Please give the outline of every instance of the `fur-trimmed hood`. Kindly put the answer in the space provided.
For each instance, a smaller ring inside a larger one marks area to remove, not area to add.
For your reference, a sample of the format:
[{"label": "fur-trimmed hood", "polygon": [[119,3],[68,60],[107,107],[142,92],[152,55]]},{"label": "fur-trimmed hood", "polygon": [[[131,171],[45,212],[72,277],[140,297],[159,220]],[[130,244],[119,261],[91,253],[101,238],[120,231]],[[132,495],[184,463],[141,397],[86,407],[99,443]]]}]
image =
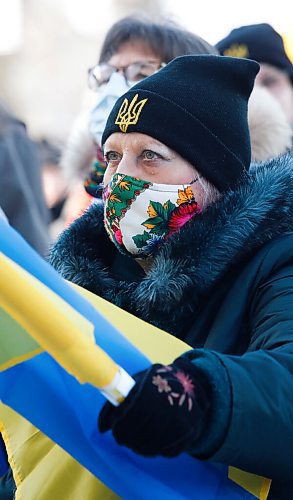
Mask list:
[{"label": "fur-trimmed hood", "polygon": [[292,150],[292,130],[286,117],[278,102],[265,88],[255,86],[248,101],[248,121],[251,141],[252,159],[256,162],[267,161],[280,155],[284,154],[288,151]]},{"label": "fur-trimmed hood", "polygon": [[103,206],[93,205],[84,215],[63,232],[51,251],[50,260],[52,264],[65,278],[86,288],[134,314],[175,334],[179,324],[195,313],[201,302],[221,278],[234,267],[243,265],[266,243],[293,230],[293,155],[289,154],[261,165],[252,166],[248,180],[232,192],[227,193],[200,215],[195,217],[181,228],[180,233],[175,233],[158,251],[150,271],[142,278],[136,281],[119,281],[111,272],[111,263],[117,251],[105,232],[103,224]]}]

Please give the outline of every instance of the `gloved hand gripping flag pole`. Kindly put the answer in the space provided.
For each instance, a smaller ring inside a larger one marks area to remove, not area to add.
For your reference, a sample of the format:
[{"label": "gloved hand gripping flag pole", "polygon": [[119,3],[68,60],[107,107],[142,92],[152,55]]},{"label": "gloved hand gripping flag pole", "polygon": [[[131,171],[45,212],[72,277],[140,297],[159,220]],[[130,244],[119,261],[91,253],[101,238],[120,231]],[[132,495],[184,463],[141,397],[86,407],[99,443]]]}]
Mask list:
[{"label": "gloved hand gripping flag pole", "polygon": [[[0,305],[39,345],[43,350],[48,352],[62,367],[82,383],[88,383],[98,388],[111,403],[117,406],[123,401],[135,383],[131,376],[121,367],[116,364],[95,342],[93,331],[95,326],[55,293],[9,258],[0,252]],[[16,357],[12,355],[11,367],[19,362]],[[43,297],[40,301],[40,292]],[[26,359],[30,357],[29,351]]]},{"label": "gloved hand gripping flag pole", "polygon": [[[0,245],[4,254],[0,254],[0,396],[4,404],[2,410],[7,405],[25,418],[20,421],[15,446],[25,443],[31,431],[27,434],[26,421],[29,428],[33,423],[40,431],[37,443],[42,443],[42,431],[50,438],[54,449],[56,443],[117,493],[121,497],[150,499],[158,496],[164,498],[191,498],[195,490],[201,498],[247,499],[252,498],[267,499],[271,480],[222,466],[204,463],[186,454],[168,461],[158,457],[154,461],[128,453],[128,450],[111,446],[111,439],[92,440],[93,432],[97,432],[96,415],[103,403],[100,397],[88,384],[101,390],[112,403],[119,404],[134,384],[133,379],[96,345],[94,336],[123,365],[136,372],[146,368],[149,362],[142,353],[148,352],[152,362],[162,361],[167,363],[190,348],[173,337],[162,331],[151,336],[153,327],[132,316],[130,329],[124,318],[117,322],[119,331],[139,331],[140,351],[133,353],[131,345],[112,325],[113,315],[118,314],[114,307],[104,309],[103,300],[95,296],[93,308],[32,250],[20,238],[8,225],[0,225]],[[35,477],[25,463],[25,469],[31,482],[40,474],[39,464],[45,463],[49,454],[42,456],[43,446],[36,446],[40,451],[40,462],[36,462],[33,454],[33,466],[36,470]],[[68,372],[86,386],[81,391]],[[161,356],[168,354],[171,358],[158,359],[158,351]],[[141,489],[142,480],[147,484],[147,488]],[[31,498],[30,486],[27,490],[27,498]],[[65,370],[55,365],[54,358]],[[107,332],[105,338],[101,335],[103,331]],[[57,410],[61,418],[55,418]],[[10,426],[11,412],[7,420]],[[121,311],[121,315],[127,315],[126,311]],[[75,439],[71,439],[75,428]],[[153,343],[152,351],[147,351]],[[141,359],[137,363],[135,355]],[[83,432],[79,432],[81,423]],[[47,356],[44,350],[52,356]]]}]

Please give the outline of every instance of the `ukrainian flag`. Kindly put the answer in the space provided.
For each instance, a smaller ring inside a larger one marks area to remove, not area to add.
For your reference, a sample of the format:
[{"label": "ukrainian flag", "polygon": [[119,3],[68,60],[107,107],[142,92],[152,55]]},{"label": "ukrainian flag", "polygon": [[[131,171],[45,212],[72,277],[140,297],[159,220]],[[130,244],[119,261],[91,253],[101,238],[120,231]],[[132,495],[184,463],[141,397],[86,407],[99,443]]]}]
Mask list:
[{"label": "ukrainian flag", "polygon": [[270,481],[223,466],[207,464],[184,455],[171,460],[162,458],[146,459],[115,443],[110,433],[101,435],[97,428],[97,417],[106,399],[97,387],[105,387],[120,365],[130,375],[149,366],[150,362],[169,362],[186,350],[188,346],[99,298],[67,283],[25,243],[23,239],[4,222],[0,222],[0,396],[3,403],[0,409],[1,432],[4,438],[17,487],[17,494],[24,500],[71,500],[120,497],[146,500],[156,498],[169,499],[198,498],[235,500],[240,499],[267,498]]}]

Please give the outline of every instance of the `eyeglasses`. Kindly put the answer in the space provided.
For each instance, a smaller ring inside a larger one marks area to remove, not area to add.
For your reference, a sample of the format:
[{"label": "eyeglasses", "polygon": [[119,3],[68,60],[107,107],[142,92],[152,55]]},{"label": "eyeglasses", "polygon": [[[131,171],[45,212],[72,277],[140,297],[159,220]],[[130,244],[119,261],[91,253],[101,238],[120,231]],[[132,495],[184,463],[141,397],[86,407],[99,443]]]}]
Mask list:
[{"label": "eyeglasses", "polygon": [[118,72],[122,72],[122,73],[128,86],[130,82],[136,82],[141,80],[153,74],[163,67],[166,64],[153,61],[139,61],[131,64],[127,66],[118,68],[114,66],[110,65],[106,63],[99,64],[92,68],[88,68],[88,83],[89,87],[93,90],[97,90],[101,86],[108,83],[113,73]]}]

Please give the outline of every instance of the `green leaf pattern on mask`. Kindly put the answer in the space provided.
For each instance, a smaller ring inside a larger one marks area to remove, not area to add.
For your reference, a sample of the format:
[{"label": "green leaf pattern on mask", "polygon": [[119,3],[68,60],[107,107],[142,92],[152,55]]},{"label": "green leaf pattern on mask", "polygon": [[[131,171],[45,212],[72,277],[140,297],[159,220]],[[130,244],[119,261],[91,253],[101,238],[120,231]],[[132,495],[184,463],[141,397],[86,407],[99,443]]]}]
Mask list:
[{"label": "green leaf pattern on mask", "polygon": [[149,234],[155,234],[161,236],[165,235],[168,230],[168,222],[170,217],[172,213],[177,206],[169,200],[163,204],[159,202],[150,201],[148,209],[148,215],[150,216],[147,220],[142,223],[142,225],[149,229]]},{"label": "green leaf pattern on mask", "polygon": [[135,236],[132,238],[134,242],[137,247],[137,248],[141,249],[141,248],[145,247],[145,246],[147,242],[150,238],[150,234],[146,231],[144,231],[144,233],[140,235],[139,234]]},{"label": "green leaf pattern on mask", "polygon": [[139,194],[144,191],[152,184],[139,179],[135,179],[135,183],[127,180],[127,176],[122,176],[113,181],[109,195],[107,206],[107,210],[106,214],[109,221],[118,222],[125,214]]}]

